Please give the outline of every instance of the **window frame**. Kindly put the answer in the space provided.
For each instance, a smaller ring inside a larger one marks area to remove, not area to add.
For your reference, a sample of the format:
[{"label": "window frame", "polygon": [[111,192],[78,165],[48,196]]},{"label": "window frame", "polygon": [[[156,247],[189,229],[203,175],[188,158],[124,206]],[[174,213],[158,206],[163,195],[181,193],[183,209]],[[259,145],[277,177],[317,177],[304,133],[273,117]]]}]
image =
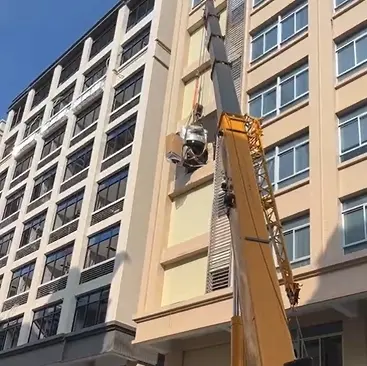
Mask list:
[{"label": "window frame", "polygon": [[[43,284],[49,283],[53,281],[69,274],[70,269],[71,265],[67,268],[66,264],[72,260],[74,245],[74,243],[68,244],[51,252],[45,254],[45,262],[41,282]],[[49,280],[46,276],[47,267],[51,262],[53,265],[52,267],[54,271],[58,260],[62,259],[64,257],[63,266],[63,273],[58,276],[50,270],[51,275]],[[54,259],[52,258],[54,255]]]},{"label": "window frame", "polygon": [[18,177],[30,169],[32,164],[34,154],[34,150],[31,150],[24,154],[17,160],[16,161],[15,169],[14,170],[12,179],[14,179]]},{"label": "window frame", "polygon": [[336,11],[340,9],[352,1],[353,0],[342,0],[342,2],[341,3],[337,5],[336,2],[337,4],[337,0],[335,0],[333,1],[334,5],[333,3],[334,7],[335,12]]},{"label": "window frame", "polygon": [[[4,343],[0,343],[0,351],[5,351],[16,347],[18,343],[19,339],[19,336],[23,321],[23,314],[19,315],[18,316],[6,319],[1,322],[0,323],[0,334],[4,332],[5,334],[4,338],[0,337],[0,339],[4,339]],[[11,329],[11,334],[13,338],[11,344],[10,348],[5,348],[5,346],[7,338],[7,334]],[[7,326],[3,327],[4,324],[7,324]],[[14,338],[14,334],[16,335]],[[15,331],[12,330],[15,329]],[[9,324],[12,323],[14,324]]]},{"label": "window frame", "polygon": [[[120,60],[120,66],[123,65],[129,61],[136,55],[141,52],[148,47],[149,43],[151,27],[151,23],[150,21],[147,25],[125,42],[124,43],[121,47],[122,50]],[[135,46],[137,46],[139,43],[144,44],[145,41],[147,43],[138,50],[138,51],[133,54],[131,53],[131,55],[125,60],[124,61],[124,57],[127,53],[133,50]]]},{"label": "window frame", "polygon": [[[52,190],[53,188],[54,183],[57,170],[57,165],[52,167],[45,172],[35,178],[34,181],[33,188],[30,200],[30,202],[32,202],[38,199],[46,194]],[[52,186],[49,190],[43,191],[44,183],[50,179],[51,182],[52,180]],[[37,196],[35,196],[36,187],[37,187],[40,186],[40,194]]]},{"label": "window frame", "polygon": [[0,173],[0,191],[1,193],[4,188],[8,172],[8,168],[5,169],[5,170]]},{"label": "window frame", "polygon": [[[11,216],[20,210],[23,200],[24,197],[25,187],[23,187],[7,197],[6,196],[6,201],[3,214],[3,220]],[[7,211],[7,207],[15,201],[19,199],[18,208],[17,210],[6,215]]]},{"label": "window frame", "polygon": [[[39,87],[35,88],[34,87],[35,92],[32,103],[31,109],[35,108],[37,106],[43,102],[49,96],[51,85],[52,80],[52,72],[50,72],[51,74],[44,82],[39,84]],[[39,95],[41,95],[40,99]]]},{"label": "window frame", "polygon": [[[8,294],[7,298],[9,298],[17,296],[21,294],[29,291],[31,287],[33,281],[33,277],[35,268],[35,261],[31,262],[29,262],[11,271],[12,273],[11,282],[10,280]],[[27,270],[23,273],[27,275],[27,279],[28,281],[30,276],[30,281],[29,285],[23,281],[23,289],[19,291],[20,283],[20,279],[22,275],[23,270]],[[10,295],[12,286],[12,282],[19,278],[19,280],[18,284],[16,288],[16,293],[12,295]],[[18,272],[19,272],[19,276],[15,277],[13,275]]]},{"label": "window frame", "polygon": [[71,104],[73,97],[75,89],[75,83],[72,84],[72,85],[67,88],[61,93],[54,98],[52,102],[54,104],[53,105],[50,118],[56,115]]},{"label": "window frame", "polygon": [[83,48],[76,50],[75,55],[71,55],[70,59],[65,63],[65,67],[62,63],[59,64],[62,68],[59,79],[58,86],[62,85],[74,75],[77,73],[80,68],[82,55],[83,51]]},{"label": "window frame", "polygon": [[[62,227],[79,218],[82,206],[82,204],[84,196],[84,189],[74,194],[69,196],[63,200],[58,203],[57,206],[54,221],[52,228],[52,231],[59,229]],[[74,218],[70,220],[65,221],[66,215],[65,217],[66,211],[67,209],[75,204],[74,211]],[[65,210],[64,215],[64,220],[60,226],[56,225],[59,212],[60,212]],[[76,215],[77,210],[79,204],[79,209],[80,211],[78,215]]]},{"label": "window frame", "polygon": [[11,130],[21,123],[24,114],[25,106],[25,100],[24,102],[17,106],[15,106],[16,109],[13,108],[14,113],[12,121],[10,126],[10,130]]},{"label": "window frame", "polygon": [[[90,88],[100,80],[105,77],[110,59],[110,55],[106,58],[104,58],[91,69],[85,73],[84,73],[83,77],[84,77],[82,93],[89,89]],[[87,83],[91,80],[94,81],[88,86],[87,87]],[[96,75],[102,75],[97,78],[96,77],[95,79]]]},{"label": "window frame", "polygon": [[[100,98],[80,112],[76,117],[76,121],[75,122],[73,132],[73,136],[71,137],[74,137],[80,134],[89,127],[94,124],[99,120],[101,107],[102,98]],[[90,115],[92,115],[92,122],[87,125],[86,126],[85,120],[86,122],[86,117]],[[79,129],[81,130],[77,132],[77,127],[80,128],[80,122],[83,121],[83,128]],[[95,112],[98,111],[97,113]]]},{"label": "window frame", "polygon": [[[67,157],[63,180],[63,182],[64,182],[70,179],[80,173],[86,169],[90,166],[91,158],[94,144],[94,140],[91,141],[91,142],[77,150]],[[72,166],[74,171],[77,168],[74,168],[82,165],[80,164],[76,164],[82,160],[84,165],[84,167],[76,172],[73,172],[73,174],[67,177],[70,167]]]},{"label": "window frame", "polygon": [[[93,41],[91,47],[89,56],[89,60],[90,60],[96,56],[101,52],[109,45],[113,42],[115,35],[116,28],[116,24],[117,18],[116,21],[111,24],[108,24],[105,29],[101,31]],[[107,43],[103,42],[100,42],[105,40],[106,36],[110,36],[108,37],[107,38]],[[102,47],[97,47],[96,45],[100,46],[102,43]],[[93,48],[96,47],[96,50]],[[112,32],[112,37],[111,35]]]},{"label": "window frame", "polygon": [[5,141],[4,145],[4,149],[2,158],[4,158],[10,155],[12,152],[14,148],[17,136],[17,134],[16,134],[10,138],[6,141]]},{"label": "window frame", "polygon": [[[42,149],[40,160],[41,158],[41,160],[45,158],[62,146],[64,138],[66,126],[66,124],[48,136],[44,139],[44,143]],[[52,144],[56,139],[60,137],[61,135],[62,137],[60,144],[55,149],[51,150],[52,146]],[[51,146],[50,150],[46,155],[44,154],[46,146],[47,146],[49,145]]]},{"label": "window frame", "polygon": [[[23,223],[23,228],[21,237],[19,245],[19,249],[20,248],[24,247],[36,241],[42,237],[45,223],[47,214],[47,210],[44,211],[31,218]],[[36,231],[36,238],[32,240],[32,233],[34,229]],[[37,231],[40,227],[41,233],[37,233]],[[27,234],[29,239],[25,239]],[[25,234],[29,229],[29,233]],[[28,240],[25,243],[24,240]]]},{"label": "window frame", "polygon": [[[153,0],[139,0],[141,1],[137,1],[131,9],[129,7],[129,13],[126,28],[126,33],[130,30],[147,16],[154,10],[155,6],[155,1]],[[129,20],[132,19],[132,15],[134,12],[139,13],[139,8],[144,6],[142,5],[147,4],[147,9],[144,13],[144,15],[139,18],[138,15],[134,15],[135,19],[133,20]]]},{"label": "window frame", "polygon": [[[9,254],[9,250],[12,244],[12,241],[14,237],[15,229],[11,229],[11,230],[6,232],[0,236],[0,259],[5,257]],[[4,251],[2,250],[4,246],[6,246],[6,250]],[[1,254],[2,252],[5,254]],[[6,240],[3,239],[6,238]]]},{"label": "window frame", "polygon": [[30,118],[29,120],[25,122],[26,127],[25,128],[23,136],[23,140],[30,136],[34,133],[39,129],[41,125],[43,120],[44,114],[45,109],[44,108],[39,112],[35,115],[36,116]]}]

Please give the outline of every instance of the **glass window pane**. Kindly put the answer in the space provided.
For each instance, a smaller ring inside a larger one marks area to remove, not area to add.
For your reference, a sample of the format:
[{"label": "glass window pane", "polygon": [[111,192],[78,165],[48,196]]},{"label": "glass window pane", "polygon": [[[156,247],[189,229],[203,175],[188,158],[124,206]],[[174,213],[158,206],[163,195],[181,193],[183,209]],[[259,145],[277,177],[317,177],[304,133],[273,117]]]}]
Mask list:
[{"label": "glass window pane", "polygon": [[298,97],[308,92],[309,88],[308,81],[308,71],[305,71],[300,74],[296,76],[296,97]]},{"label": "glass window pane", "polygon": [[337,56],[338,64],[338,74],[340,74],[348,70],[353,67],[354,67],[355,63],[354,52],[354,47],[352,42],[351,44],[350,44],[339,51]]},{"label": "glass window pane", "polygon": [[254,99],[249,103],[249,107],[250,115],[254,117],[261,117],[262,115],[262,111],[261,96],[258,97]]},{"label": "glass window pane", "polygon": [[345,244],[349,244],[357,242],[365,239],[365,224],[364,219],[363,210],[361,207],[360,209],[350,212],[344,214],[344,224],[345,240]]},{"label": "glass window pane", "polygon": [[306,228],[297,229],[295,233],[295,258],[300,258],[305,257],[310,255],[310,228],[308,227],[304,227]]},{"label": "glass window pane", "polygon": [[86,306],[82,306],[76,309],[74,324],[74,330],[79,330],[83,328],[84,326],[84,321],[86,313]]},{"label": "glass window pane", "polygon": [[99,304],[98,302],[93,302],[95,303],[89,303],[87,310],[87,312],[84,326],[86,327],[95,325],[96,324],[98,308]]},{"label": "glass window pane", "polygon": [[356,42],[356,49],[357,63],[361,63],[362,62],[367,61],[367,36],[364,37]]},{"label": "glass window pane", "polygon": [[107,204],[111,203],[115,201],[116,201],[118,193],[118,186],[119,186],[118,182],[116,183],[115,183],[108,188],[107,200]]},{"label": "glass window pane", "polygon": [[284,237],[286,250],[288,257],[288,259],[292,261],[294,259],[293,246],[293,234],[291,230],[290,232],[286,233],[284,233]]},{"label": "glass window pane", "polygon": [[293,175],[294,173],[294,154],[293,150],[290,150],[286,152],[279,155],[279,179],[281,180],[288,177]]},{"label": "glass window pane", "polygon": [[321,351],[322,365],[329,366],[343,366],[342,341],[342,337],[339,335],[336,336],[334,336],[321,339]]},{"label": "glass window pane", "polygon": [[294,92],[294,79],[293,77],[288,80],[282,83],[280,87],[281,97],[281,106],[283,106],[294,100],[295,97]]},{"label": "glass window pane", "polygon": [[276,110],[276,90],[274,89],[264,94],[263,101],[263,115],[265,115]]},{"label": "glass window pane", "polygon": [[307,143],[296,148],[295,154],[296,172],[306,169],[309,167],[309,144]]},{"label": "glass window pane", "polygon": [[360,123],[361,139],[361,143],[366,143],[367,141],[367,115],[364,116],[360,118]]},{"label": "glass window pane", "polygon": [[289,38],[294,34],[295,24],[295,17],[296,16],[292,15],[290,16],[281,22],[281,40],[282,42]]},{"label": "glass window pane", "polygon": [[273,158],[268,160],[267,161],[267,165],[269,177],[271,182],[273,183],[275,180],[275,159]]},{"label": "glass window pane", "polygon": [[341,141],[341,152],[344,152],[349,150],[359,145],[359,141],[358,126],[357,119],[356,119],[351,122],[342,126],[340,129]]},{"label": "glass window pane", "polygon": [[308,25],[308,8],[306,5],[306,7],[296,13],[296,31],[298,31]]},{"label": "glass window pane", "polygon": [[262,36],[252,42],[252,58],[253,60],[259,57],[263,54],[263,43],[264,37]]},{"label": "glass window pane", "polygon": [[277,35],[278,37],[277,27],[275,27],[269,31],[265,34],[265,52],[266,52],[273,48],[277,45]]}]

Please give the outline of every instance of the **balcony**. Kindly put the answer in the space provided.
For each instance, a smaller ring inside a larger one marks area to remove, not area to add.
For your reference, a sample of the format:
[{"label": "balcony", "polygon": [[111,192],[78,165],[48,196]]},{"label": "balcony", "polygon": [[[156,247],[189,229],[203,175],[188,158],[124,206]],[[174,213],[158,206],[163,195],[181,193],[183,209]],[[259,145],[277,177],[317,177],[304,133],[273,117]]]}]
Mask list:
[{"label": "balcony", "polygon": [[77,113],[78,112],[86,106],[93,102],[96,98],[102,94],[104,89],[106,77],[104,76],[87,89],[76,99],[72,105],[72,109],[73,113]]},{"label": "balcony", "polygon": [[70,112],[71,108],[71,103],[70,103],[63,108],[54,115],[50,117],[51,118],[47,120],[47,122],[42,125],[40,130],[41,136],[44,136],[45,134],[55,130],[68,118],[68,113]]},{"label": "balcony", "polygon": [[36,145],[38,133],[40,129],[39,128],[36,130],[30,135],[24,139],[23,140],[19,145],[15,146],[12,152],[13,157],[16,158],[23,153],[28,150],[35,145]]}]

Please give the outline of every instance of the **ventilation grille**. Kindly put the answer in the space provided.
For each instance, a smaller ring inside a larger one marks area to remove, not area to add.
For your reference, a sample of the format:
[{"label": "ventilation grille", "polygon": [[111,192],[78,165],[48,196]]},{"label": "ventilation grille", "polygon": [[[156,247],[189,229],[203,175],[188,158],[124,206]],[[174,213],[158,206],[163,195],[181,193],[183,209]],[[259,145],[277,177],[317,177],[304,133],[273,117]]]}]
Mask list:
[{"label": "ventilation grille", "polygon": [[25,246],[17,251],[15,256],[15,260],[18,260],[38,250],[40,246],[41,239],[40,239],[36,241],[35,242]]},{"label": "ventilation grille", "polygon": [[89,269],[84,270],[81,274],[80,279],[80,284],[88,282],[113,272],[115,260],[114,262],[114,259],[107,262],[102,263],[102,264]]},{"label": "ventilation grille", "polygon": [[132,145],[118,153],[102,163],[101,167],[101,171],[103,171],[108,168],[125,158],[131,154],[132,150]]},{"label": "ventilation grille", "polygon": [[26,304],[28,299],[28,292],[19,295],[8,300],[3,303],[2,312],[9,310],[16,306],[20,306]]},{"label": "ventilation grille", "polygon": [[45,157],[45,158],[40,161],[37,167],[37,171],[38,170],[45,166],[52,161],[57,157],[60,155],[61,151],[61,147],[60,147],[49,155]]},{"label": "ventilation grille", "polygon": [[43,204],[50,200],[52,191],[51,193],[51,190],[50,192],[46,194],[40,198],[32,202],[27,208],[27,213],[28,213],[37,208]]},{"label": "ventilation grille", "polygon": [[115,113],[110,116],[109,123],[113,122],[115,120],[127,112],[131,109],[138,105],[140,101],[140,96],[138,96],[130,102],[124,106]]},{"label": "ventilation grille", "polygon": [[81,141],[86,137],[95,131],[97,127],[97,123],[95,121],[95,123],[88,127],[78,135],[70,141],[70,147],[74,146],[76,144]]},{"label": "ventilation grille", "polygon": [[68,276],[64,276],[50,283],[48,283],[39,287],[37,291],[37,295],[36,297],[37,299],[57,292],[62,290],[66,288]]},{"label": "ventilation grille", "polygon": [[122,211],[123,209],[124,201],[123,199],[109,206],[105,209],[98,212],[93,215],[92,214],[91,225],[94,225],[118,213]]},{"label": "ventilation grille", "polygon": [[27,171],[21,175],[16,178],[15,180],[11,181],[9,189],[11,189],[18,185],[19,184],[23,181],[28,178],[29,174],[29,170]]},{"label": "ventilation grille", "polygon": [[78,227],[78,224],[79,220],[75,220],[69,224],[51,233],[49,239],[49,244],[54,242],[76,231]]},{"label": "ventilation grille", "polygon": [[7,264],[8,256],[1,258],[0,261],[0,268],[2,268],[6,266]]},{"label": "ventilation grille", "polygon": [[0,229],[2,229],[9,225],[18,219],[19,213],[18,211],[17,213],[16,213],[4,220],[0,223]]},{"label": "ventilation grille", "polygon": [[88,169],[86,169],[84,170],[70,179],[68,181],[61,185],[60,189],[60,193],[65,191],[80,182],[87,178],[88,173]]}]

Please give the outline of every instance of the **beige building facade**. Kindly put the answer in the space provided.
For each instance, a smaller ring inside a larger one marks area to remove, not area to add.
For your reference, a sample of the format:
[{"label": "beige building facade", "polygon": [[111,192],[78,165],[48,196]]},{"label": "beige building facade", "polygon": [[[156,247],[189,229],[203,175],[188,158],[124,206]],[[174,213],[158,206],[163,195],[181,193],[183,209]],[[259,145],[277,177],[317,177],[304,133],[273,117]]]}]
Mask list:
[{"label": "beige building facade", "polygon": [[[274,0],[230,1],[216,0],[223,32],[227,25],[235,24],[239,30],[238,39],[242,41],[241,70],[235,78],[243,111],[262,118],[263,137],[269,169],[283,226],[288,252],[296,279],[301,285],[300,303],[295,313],[290,310],[282,287],[283,299],[288,311],[296,352],[305,354],[302,343],[316,366],[361,366],[367,364],[367,283],[364,278],[367,271],[367,99],[367,53],[366,0],[310,0],[306,1]],[[203,2],[178,0],[171,58],[154,185],[149,228],[138,308],[134,319],[137,324],[136,344],[148,345],[166,354],[166,365],[230,365],[229,322],[232,312],[231,262],[230,243],[225,239],[219,251],[210,232],[211,222],[218,222],[212,216],[214,160],[211,152],[208,165],[189,173],[167,162],[165,156],[165,136],[176,132],[187,123],[192,107],[197,71],[201,76],[203,87],[204,125],[211,131],[215,130],[215,107],[208,54],[201,55],[203,40]],[[226,29],[226,39],[233,39],[234,27]],[[222,237],[228,237],[228,222],[222,226]],[[209,133],[210,151],[214,137]],[[302,329],[297,327],[296,315]]]}]

